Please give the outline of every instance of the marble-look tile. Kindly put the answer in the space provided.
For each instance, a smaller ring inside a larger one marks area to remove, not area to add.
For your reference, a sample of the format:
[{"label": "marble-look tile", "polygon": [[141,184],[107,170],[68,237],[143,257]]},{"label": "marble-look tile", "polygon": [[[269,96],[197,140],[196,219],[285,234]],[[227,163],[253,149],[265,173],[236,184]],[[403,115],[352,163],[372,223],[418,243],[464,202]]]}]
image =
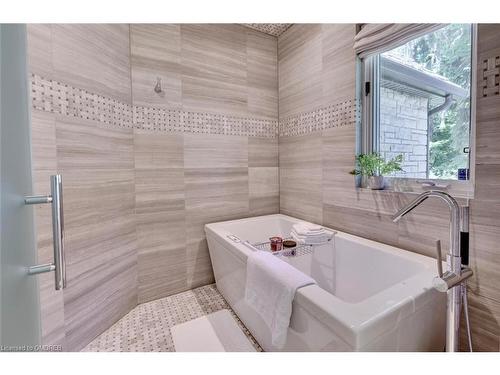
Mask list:
[{"label": "marble-look tile", "polygon": [[135,169],[135,208],[137,214],[145,213],[164,212],[184,212],[185,189],[184,180],[184,171],[180,168],[139,169]]},{"label": "marble-look tile", "polygon": [[280,169],[280,212],[288,215],[293,216],[320,224],[323,219],[322,184],[322,169],[317,167],[303,168],[299,167],[295,168],[284,167]]},{"label": "marble-look tile", "polygon": [[323,139],[321,133],[316,133],[304,136],[286,137],[279,138],[279,164],[280,168],[313,168],[322,167],[322,156]]},{"label": "marble-look tile", "polygon": [[80,87],[92,92],[110,96],[120,101],[131,104],[130,61],[129,26],[117,24],[52,24],[54,75],[63,82]]},{"label": "marble-look tile", "polygon": [[[57,169],[56,138],[56,133],[55,116],[49,113],[33,110],[31,114],[31,137],[32,167],[34,171],[43,170],[53,171],[54,175]],[[47,180],[48,187],[51,188]]]},{"label": "marble-look tile", "polygon": [[[117,352],[171,352],[175,350],[170,330],[173,326],[207,315],[222,309],[228,308],[240,327],[257,351],[262,351],[262,349],[217,290],[215,285],[207,285],[202,287],[139,305],[114,325],[85,347],[82,351]],[[148,330],[143,329],[146,321],[148,325]]]},{"label": "marble-look tile", "polygon": [[353,41],[356,31],[356,24],[322,24],[322,85],[323,105],[329,105],[329,104],[350,99],[354,96],[356,81],[356,55],[353,46]]},{"label": "marble-look tile", "polygon": [[215,111],[237,115],[247,115],[247,101],[246,29],[242,26],[227,24],[181,24],[182,57],[181,61],[182,71],[182,105],[184,110],[198,112],[211,112]]},{"label": "marble-look tile", "polygon": [[208,246],[206,238],[200,239],[190,239],[188,234],[186,253],[187,267],[187,283],[188,289],[192,289],[215,282],[211,260],[209,255]]},{"label": "marble-look tile", "polygon": [[98,127],[94,122],[77,119],[57,117],[56,122],[56,133],[58,168],[63,175],[66,243],[67,287],[64,291],[64,313],[67,350],[78,350],[129,311],[137,302],[137,252],[136,229],[134,214],[135,206],[133,139],[133,129],[106,129]]},{"label": "marble-look tile", "polygon": [[[131,24],[130,29],[132,92],[133,105],[138,105],[180,109],[182,104],[181,63],[181,44],[180,25],[176,24]],[[157,78],[161,78],[162,93],[156,93],[154,89]]]},{"label": "marble-look tile", "polygon": [[500,252],[497,250],[500,239],[500,232],[498,228],[498,221],[496,218],[500,209],[500,202],[473,200],[470,207],[470,265],[474,272],[473,276],[468,283],[473,292],[482,296],[499,301],[500,289]]},{"label": "marble-look tile", "polygon": [[279,162],[278,153],[278,139],[276,138],[248,137],[248,167],[278,167]]},{"label": "marble-look tile", "polygon": [[321,106],[323,102],[322,98],[322,44],[321,25],[317,24],[295,24],[278,39],[279,90],[279,114],[280,120]]},{"label": "marble-look tile", "polygon": [[247,33],[247,67],[248,99],[248,111],[250,115],[260,117],[278,118],[278,84],[277,61],[277,39],[261,33],[250,30]]},{"label": "marble-look tile", "polygon": [[138,250],[138,299],[139,303],[164,297],[187,289],[186,238],[186,231],[184,205],[181,210],[173,210],[136,214]]},{"label": "marble-look tile", "polygon": [[184,162],[185,168],[244,168],[248,167],[248,137],[230,137],[219,135],[208,135],[186,134],[184,137]]},{"label": "marble-look tile", "polygon": [[183,136],[178,134],[167,135],[163,134],[153,134],[143,131],[136,131],[134,137],[135,175],[135,193],[138,251],[138,301],[142,302],[164,297],[187,289],[186,262],[185,192],[183,161]]},{"label": "marble-look tile", "polygon": [[119,129],[115,128],[111,129],[100,127],[95,122],[67,117],[59,116],[56,120],[57,151],[58,167],[63,170],[91,169],[95,170],[102,169],[134,169],[133,146],[133,129]]},{"label": "marble-look tile", "polygon": [[322,177],[323,173],[322,166],[322,142],[321,133],[302,137],[285,137],[279,139],[280,193],[280,212],[317,223],[321,223],[323,219],[322,208],[323,203],[322,198]]},{"label": "marble-look tile", "polygon": [[[500,95],[496,96],[490,96],[484,97],[479,95],[476,102],[476,123],[476,131],[481,131],[481,127],[479,124],[482,122],[493,122],[497,121],[500,116]],[[482,83],[478,81],[478,86],[481,86],[481,87],[478,91],[481,93]],[[478,72],[478,75],[482,74],[482,72]],[[500,56],[500,47],[498,53]],[[488,56],[484,56],[487,58]]]},{"label": "marble-look tile", "polygon": [[47,78],[53,78],[54,74],[53,63],[53,53],[52,24],[35,24],[31,23],[26,25],[27,31],[27,44],[28,66],[29,72],[38,74]]},{"label": "marble-look tile", "polygon": [[184,139],[182,134],[157,134],[142,130],[135,129],[134,132],[134,147],[135,169],[149,169],[174,168],[183,168],[184,164]]},{"label": "marble-look tile", "polygon": [[[475,154],[476,164],[487,165],[500,165],[500,136],[498,133],[498,120],[494,121],[483,121],[479,122],[476,131],[476,137],[475,141],[476,145],[476,156]],[[496,107],[500,106],[500,102],[499,100]],[[500,110],[498,116],[500,119]]]},{"label": "marble-look tile", "polygon": [[67,278],[67,287],[64,291],[64,309],[67,350],[78,350],[131,309],[137,302],[137,254],[136,227],[134,215],[134,170],[78,170],[63,172],[65,215],[65,231]]},{"label": "marble-look tile", "polygon": [[271,196],[255,197],[251,197],[249,202],[250,216],[258,216],[265,215],[276,214],[280,213],[280,195],[269,195]]},{"label": "marble-look tile", "polygon": [[[38,282],[40,293],[40,304],[42,345],[60,345],[63,351],[67,350],[65,326],[65,317],[63,291],[56,291],[55,286],[54,275],[50,273],[38,275]],[[49,262],[52,262],[52,257]],[[39,263],[44,263],[40,261]]]},{"label": "marble-look tile", "polygon": [[[372,211],[388,215],[392,215],[399,210],[399,208],[410,201],[414,197],[388,190],[374,190],[362,188],[355,188],[355,197],[349,206],[363,210]],[[351,194],[346,194],[346,196],[351,196]]]},{"label": "marble-look tile", "polygon": [[323,132],[322,155],[322,159],[323,177],[322,181],[323,187],[323,203],[328,204],[352,206],[356,198],[355,187],[355,177],[348,173],[354,169],[355,163],[355,149],[356,135],[355,126],[349,127],[340,127],[327,130]]},{"label": "marble-look tile", "polygon": [[138,251],[138,302],[143,302],[173,294],[187,289],[186,268],[186,232],[185,213],[184,172],[182,168],[136,169],[136,216]]},{"label": "marble-look tile", "polygon": [[500,48],[498,40],[498,33],[500,28],[499,24],[491,24],[485,23],[478,25],[478,52],[479,54]]},{"label": "marble-look tile", "polygon": [[[431,198],[412,211],[411,215],[407,215],[398,222],[398,237],[399,247],[436,258],[436,241],[440,240],[443,254],[447,252],[449,248],[449,209],[445,202]],[[410,196],[402,201],[400,207],[410,202],[414,197]],[[392,210],[392,214],[397,211],[398,207]]]},{"label": "marble-look tile", "polygon": [[193,287],[202,285],[214,279],[203,226],[208,223],[247,217],[249,213],[248,168],[229,168],[216,167],[212,168],[185,168],[186,202],[187,254],[188,270],[188,286]]},{"label": "marble-look tile", "polygon": [[390,215],[369,211],[347,207],[325,204],[323,207],[323,225],[352,234],[391,245],[398,246],[398,225],[392,222]]},{"label": "marble-look tile", "polygon": [[252,167],[248,169],[249,179],[249,205],[250,215],[255,216],[270,214],[279,213],[279,169],[276,167]]},{"label": "marble-look tile", "polygon": [[134,170],[119,169],[115,170],[111,169],[95,169],[73,170],[62,170],[65,217],[65,227],[78,229],[79,225],[83,225],[87,223],[107,219],[112,219],[124,213],[133,212],[135,207],[134,180]]},{"label": "marble-look tile", "polygon": [[[469,312],[471,328],[472,346],[474,352],[496,352],[500,351],[500,326],[498,322],[500,321],[500,302],[477,295],[469,289],[468,294]],[[464,351],[468,351],[468,345],[466,339],[466,333],[464,325],[462,325],[461,336],[462,337],[460,350]]]},{"label": "marble-look tile", "polygon": [[88,275],[88,280],[98,279],[97,282],[89,284],[85,292],[76,291],[70,286],[65,292],[65,318],[67,347],[69,351],[77,351],[112,325],[124,315],[137,305],[136,287],[137,283],[135,270],[137,265],[131,261],[131,254],[125,254],[122,259],[116,260],[112,263],[105,265],[105,270],[100,267],[101,274],[106,274],[106,281],[97,277],[97,271]]},{"label": "marble-look tile", "polygon": [[498,201],[498,197],[500,196],[500,169],[498,164],[476,164],[475,169],[475,199],[486,201]]},{"label": "marble-look tile", "polygon": [[195,228],[196,224],[201,225],[212,222],[226,220],[230,218],[243,217],[248,215],[249,188],[248,175],[248,168],[185,168],[185,177],[186,211],[187,216],[188,238],[204,238],[204,233],[203,228]]},{"label": "marble-look tile", "polygon": [[252,197],[256,198],[275,195],[276,197],[279,193],[279,169],[276,167],[253,167],[248,169],[249,187],[249,192],[251,199]]}]

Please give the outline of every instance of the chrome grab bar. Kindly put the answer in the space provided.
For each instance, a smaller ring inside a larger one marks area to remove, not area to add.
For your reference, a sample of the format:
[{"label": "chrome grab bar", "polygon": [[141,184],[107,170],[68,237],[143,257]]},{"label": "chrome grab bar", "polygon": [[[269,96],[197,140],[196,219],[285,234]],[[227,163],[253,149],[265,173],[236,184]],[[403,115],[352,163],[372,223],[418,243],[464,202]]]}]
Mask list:
[{"label": "chrome grab bar", "polygon": [[55,289],[60,290],[66,288],[66,274],[64,252],[64,230],[63,207],[62,179],[61,175],[54,175],[50,177],[51,195],[26,196],[24,200],[25,204],[28,205],[51,203],[53,235],[54,263],[52,263],[32,266],[28,268],[28,275],[34,275],[47,272],[55,271]]}]

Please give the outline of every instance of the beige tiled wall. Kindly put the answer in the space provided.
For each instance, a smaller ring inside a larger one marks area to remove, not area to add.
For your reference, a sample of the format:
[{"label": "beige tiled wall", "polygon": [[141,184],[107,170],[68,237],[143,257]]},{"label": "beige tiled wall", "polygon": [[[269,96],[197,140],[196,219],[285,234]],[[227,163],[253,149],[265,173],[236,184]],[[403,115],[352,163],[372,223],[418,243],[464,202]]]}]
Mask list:
[{"label": "beige tiled wall", "polygon": [[[355,141],[356,131],[352,123],[298,136],[284,136],[279,138],[280,184],[280,206],[281,212],[330,226],[341,230],[424,254],[434,256],[435,241],[440,238],[445,249],[448,245],[448,209],[440,201],[430,201],[416,209],[413,214],[396,224],[389,217],[411,196],[385,191],[372,191],[355,188],[353,177],[347,173],[354,167]],[[471,202],[471,262],[475,275],[469,283],[473,344],[476,350],[498,351],[500,343],[500,274],[500,253],[497,248],[500,241],[500,203],[498,191],[500,184],[500,159],[499,155],[500,133],[497,126],[500,119],[500,96],[482,97],[482,90],[478,90],[477,138],[476,143],[476,199]],[[278,38],[279,71],[279,117],[296,116],[299,122],[311,111],[355,97],[355,57],[352,45],[355,29],[354,25],[293,25]],[[482,59],[500,55],[499,25],[479,25],[479,87],[482,85]]]},{"label": "beige tiled wall", "polygon": [[[49,105],[40,98],[37,108],[32,110],[33,151],[36,192],[48,192],[48,176],[57,172],[63,174],[68,287],[63,291],[53,291],[53,275],[41,275],[42,326],[44,343],[62,344],[66,350],[79,350],[137,304],[212,282],[213,275],[203,228],[205,223],[279,211],[277,138],[248,136],[252,132],[244,126],[245,120],[277,122],[277,38],[238,25],[28,25],[30,73],[43,77],[43,85],[49,85],[51,79],[60,83],[48,94],[44,87],[38,87],[38,92],[56,96],[65,106]],[[201,115],[226,116],[224,121],[231,121],[234,115],[242,125],[234,125],[229,133],[246,135],[197,134],[195,126],[167,130],[153,125],[130,126],[133,106],[182,112],[194,121]],[[49,207],[39,207],[36,212],[40,261],[50,261],[52,248]],[[125,111],[115,118],[113,112],[102,114],[87,106],[106,98],[106,105],[117,105]],[[101,95],[91,100],[71,103],[72,97],[58,90],[66,85],[81,90],[78,95]],[[156,94],[153,90],[157,77],[161,77],[164,93]]]},{"label": "beige tiled wall", "polygon": [[[139,303],[213,282],[213,275],[204,232],[205,223],[278,211],[277,139],[213,134],[197,134],[189,133],[170,135],[135,130],[136,160],[136,207],[138,221],[138,233]],[[149,25],[131,25],[132,97],[134,105],[160,106],[166,109],[179,109],[187,112],[223,114],[237,117],[277,120],[277,38],[237,25],[187,25]],[[161,78],[165,94],[157,95],[152,89],[157,76]]]},{"label": "beige tiled wall", "polygon": [[[137,248],[134,212],[135,208],[134,185],[133,133],[131,129],[106,128],[94,121],[60,115],[51,111],[32,110],[32,135],[36,193],[49,192],[49,174],[59,173],[63,175],[64,188],[67,288],[63,291],[54,292],[53,275],[41,276],[42,333],[44,343],[61,344],[68,350],[79,349],[137,304]],[[131,104],[128,25],[29,25],[28,30],[28,49],[30,72],[41,75],[48,80],[56,79],[66,84]],[[40,262],[52,260],[50,214],[47,207],[39,207],[37,211],[37,231]]]},{"label": "beige tiled wall", "polygon": [[484,60],[495,58],[499,67],[500,53],[499,24],[479,24],[478,29],[478,81],[476,127],[476,199],[471,202],[471,263],[475,276],[469,283],[473,341],[478,350],[500,350],[500,252],[498,248],[500,241],[500,193],[498,188],[500,184],[500,134],[498,126],[500,122],[500,95],[483,96],[483,87]]},{"label": "beige tiled wall", "polygon": [[[280,36],[277,51],[276,38],[235,25],[108,25],[28,25],[30,72],[130,105],[257,119],[276,120],[278,112],[278,66],[280,118],[291,124],[314,121],[325,107],[336,108],[328,121],[337,125],[314,127],[320,131],[282,137],[278,138],[212,134],[114,126],[94,120],[38,109],[32,111],[32,136],[36,192],[48,192],[48,175],[58,172],[63,174],[67,239],[68,289],[54,292],[52,275],[40,275],[43,342],[63,344],[66,350],[77,350],[140,302],[147,301],[212,281],[213,277],[203,232],[205,222],[278,212],[282,212],[421,253],[432,255],[437,237],[446,243],[447,220],[446,208],[437,201],[418,208],[414,215],[394,225],[389,217],[409,196],[383,191],[356,190],[348,172],[354,165],[355,129],[351,117],[339,118],[354,101],[355,59],[352,47],[355,25],[294,25]],[[496,249],[500,241],[498,188],[498,146],[499,96],[478,97],[476,199],[471,204],[471,261],[475,275],[469,284],[474,346],[479,350],[499,350],[500,329],[499,253]],[[49,207],[36,207],[39,256],[41,262],[52,260]],[[499,25],[479,26],[479,59],[500,55]],[[157,76],[161,77],[165,93],[157,96],[152,89]]]}]

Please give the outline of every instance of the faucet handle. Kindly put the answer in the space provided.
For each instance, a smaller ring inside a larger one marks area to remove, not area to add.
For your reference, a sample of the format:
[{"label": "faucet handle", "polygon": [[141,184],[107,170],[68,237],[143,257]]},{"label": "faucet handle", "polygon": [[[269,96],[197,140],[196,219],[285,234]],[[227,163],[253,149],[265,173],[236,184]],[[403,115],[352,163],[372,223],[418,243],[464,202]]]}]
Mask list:
[{"label": "faucet handle", "polygon": [[436,240],[437,261],[437,266],[439,279],[443,277],[442,260],[441,242],[440,240]]},{"label": "faucet handle", "polygon": [[441,277],[435,277],[432,282],[433,288],[441,292],[446,292],[450,289],[459,284],[463,282],[469,278],[473,275],[473,271],[468,267],[463,267],[459,275],[454,273],[455,272],[448,271]]},{"label": "faucet handle", "polygon": [[433,288],[438,291],[444,293],[448,291],[449,287],[449,286],[445,280],[441,277],[434,277],[432,284]]}]

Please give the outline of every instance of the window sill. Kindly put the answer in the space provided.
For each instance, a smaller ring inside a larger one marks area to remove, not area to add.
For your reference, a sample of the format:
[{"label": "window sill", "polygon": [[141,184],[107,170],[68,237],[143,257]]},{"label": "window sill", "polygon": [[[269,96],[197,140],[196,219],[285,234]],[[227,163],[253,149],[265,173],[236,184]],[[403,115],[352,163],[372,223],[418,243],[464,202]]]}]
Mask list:
[{"label": "window sill", "polygon": [[359,191],[382,192],[408,194],[417,196],[418,195],[425,191],[432,190],[437,190],[445,192],[449,194],[453,197],[462,202],[466,202],[469,200],[474,198],[474,186],[472,181],[446,180],[424,180],[427,181],[431,181],[439,185],[449,185],[445,188],[430,186],[424,186],[415,179],[405,178],[396,178],[386,177],[386,187],[382,190],[373,190],[365,186],[367,185],[358,186]]}]

